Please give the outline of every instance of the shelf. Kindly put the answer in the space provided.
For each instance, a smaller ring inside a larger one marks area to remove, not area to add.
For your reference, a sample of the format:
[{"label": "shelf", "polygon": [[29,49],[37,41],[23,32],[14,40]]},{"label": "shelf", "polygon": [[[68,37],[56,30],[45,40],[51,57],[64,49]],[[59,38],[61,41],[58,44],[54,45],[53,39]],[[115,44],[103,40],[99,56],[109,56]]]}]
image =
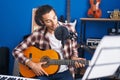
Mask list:
[{"label": "shelf", "polygon": [[81,21],[120,21],[120,19],[116,19],[104,18],[80,18]]},{"label": "shelf", "polygon": [[120,24],[120,19],[116,19],[104,18],[80,18],[81,22],[81,24],[80,29],[81,27],[80,31],[81,29],[80,34],[80,38],[81,42],[87,43],[86,42],[86,32],[87,24],[86,26],[87,22],[91,21],[96,22],[96,21],[99,22],[114,22],[116,26],[117,27],[115,27],[117,31],[116,34],[120,34],[118,32]]}]

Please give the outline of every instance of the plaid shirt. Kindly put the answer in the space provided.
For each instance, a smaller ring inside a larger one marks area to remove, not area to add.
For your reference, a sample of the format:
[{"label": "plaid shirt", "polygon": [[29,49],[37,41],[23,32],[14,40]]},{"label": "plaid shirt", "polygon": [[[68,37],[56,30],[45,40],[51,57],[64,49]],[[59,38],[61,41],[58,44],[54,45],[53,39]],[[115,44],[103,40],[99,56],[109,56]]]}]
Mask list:
[{"label": "plaid shirt", "polygon": [[[44,28],[41,28],[35,31],[28,37],[17,46],[13,51],[13,56],[17,59],[18,59],[19,62],[25,64],[25,62],[28,58],[25,57],[23,51],[29,47],[30,46],[35,46],[40,49],[43,50],[51,49],[49,42],[50,42],[48,37],[49,36],[45,35],[47,30],[45,26]],[[72,40],[68,39],[68,41],[67,39],[64,45],[63,52],[64,56],[63,54],[64,59],[71,59],[73,56],[78,57],[77,45],[77,41],[76,40]],[[74,27],[68,24],[64,24],[62,23],[63,26],[67,27],[69,31],[75,32],[74,28],[72,28]],[[69,66],[70,71],[73,73],[73,77],[74,75],[74,68],[71,66]]]}]

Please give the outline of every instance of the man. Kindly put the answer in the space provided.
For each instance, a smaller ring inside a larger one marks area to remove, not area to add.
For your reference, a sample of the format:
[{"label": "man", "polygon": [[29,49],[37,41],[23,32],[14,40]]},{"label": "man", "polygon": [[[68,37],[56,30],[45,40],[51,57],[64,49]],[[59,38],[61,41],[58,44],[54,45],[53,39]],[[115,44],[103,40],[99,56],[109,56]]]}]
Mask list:
[{"label": "man", "polygon": [[[54,50],[60,55],[60,59],[80,60],[84,60],[82,58],[78,58],[77,44],[76,40],[69,40],[69,39],[65,41],[64,48],[62,45],[60,40],[57,40],[55,36],[54,37],[54,32],[57,27],[61,25],[65,27],[70,31],[75,32],[72,27],[74,26],[69,25],[59,22],[55,11],[50,5],[45,5],[38,7],[38,8],[35,14],[35,19],[36,23],[40,25],[41,27],[41,28],[35,31],[22,42],[13,50],[13,56],[21,63],[28,66],[28,67],[32,69],[32,70],[36,75],[38,79],[43,80],[72,80],[74,79],[71,73],[71,72],[74,73],[74,69],[73,66],[64,65],[60,65],[60,67],[56,74],[49,75],[43,68],[42,65],[48,63],[46,62],[39,62],[37,63],[31,60],[25,56],[23,52],[29,47],[32,46],[34,46],[40,49],[41,50],[46,50],[50,49]],[[74,66],[77,68],[82,67],[85,65],[80,63],[79,63],[76,61]],[[51,54],[53,53],[48,53]],[[42,54],[41,52],[40,54]]]}]

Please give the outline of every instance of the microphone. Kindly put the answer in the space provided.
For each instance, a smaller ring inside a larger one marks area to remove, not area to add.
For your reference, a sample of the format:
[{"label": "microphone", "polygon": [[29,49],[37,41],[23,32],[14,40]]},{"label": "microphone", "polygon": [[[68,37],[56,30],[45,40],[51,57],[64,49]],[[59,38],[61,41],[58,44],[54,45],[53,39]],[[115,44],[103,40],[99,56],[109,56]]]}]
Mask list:
[{"label": "microphone", "polygon": [[[68,39],[75,40],[73,39],[77,40],[77,35],[75,33],[71,32],[69,32],[67,28],[63,26],[59,26],[55,29],[54,33],[55,37],[59,40],[61,40],[62,46],[64,47],[65,40]],[[78,47],[85,50],[86,51],[93,54],[94,53],[92,49],[88,46],[83,43],[79,43],[81,44],[78,44]]]},{"label": "microphone", "polygon": [[55,33],[55,37],[59,40],[64,40],[69,39],[73,40],[74,38],[76,40],[77,39],[77,35],[75,33],[71,32],[69,32],[67,28],[63,26],[58,26],[55,30],[54,35]]},{"label": "microphone", "polygon": [[68,29],[62,26],[58,26],[55,30],[54,34],[57,39],[60,40],[66,40],[69,34],[68,30],[66,30]]},{"label": "microphone", "polygon": [[55,37],[59,40],[61,40],[62,47],[64,48],[64,44],[66,39],[67,39],[69,33],[67,29],[68,28],[62,27],[64,26],[60,26],[56,28],[54,33]]},{"label": "microphone", "polygon": [[76,34],[72,32],[69,32],[67,28],[63,26],[59,26],[55,29],[54,33],[55,37],[59,40],[61,40],[62,46],[64,47],[65,40],[67,39],[71,39],[72,40],[77,38]]},{"label": "microphone", "polygon": [[81,44],[78,44],[78,47],[85,50],[86,51],[92,54],[95,52],[90,48],[90,47],[83,43],[79,43]]}]

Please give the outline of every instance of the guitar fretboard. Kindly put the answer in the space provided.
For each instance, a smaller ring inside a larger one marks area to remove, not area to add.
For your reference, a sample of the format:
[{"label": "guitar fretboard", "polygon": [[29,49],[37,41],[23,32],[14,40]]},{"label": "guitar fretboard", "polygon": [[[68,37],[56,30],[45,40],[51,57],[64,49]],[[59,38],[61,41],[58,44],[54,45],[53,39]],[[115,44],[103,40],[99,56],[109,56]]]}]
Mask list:
[{"label": "guitar fretboard", "polygon": [[57,65],[74,65],[76,61],[77,62],[78,62],[82,64],[89,65],[89,61],[85,60],[76,60],[78,61],[74,60],[49,60],[48,63],[49,66],[50,64]]}]

